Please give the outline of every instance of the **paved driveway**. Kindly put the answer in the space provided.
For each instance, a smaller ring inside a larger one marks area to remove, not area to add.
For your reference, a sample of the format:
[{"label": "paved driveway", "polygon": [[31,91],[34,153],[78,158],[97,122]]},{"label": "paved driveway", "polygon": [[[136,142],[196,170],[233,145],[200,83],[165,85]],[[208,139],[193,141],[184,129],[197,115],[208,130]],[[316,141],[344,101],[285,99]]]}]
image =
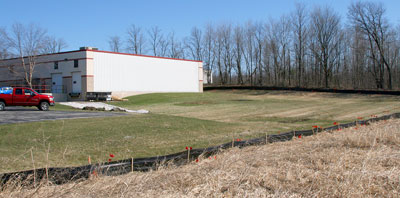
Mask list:
[{"label": "paved driveway", "polygon": [[100,112],[70,111],[40,111],[36,109],[33,109],[21,107],[6,107],[6,111],[0,111],[0,124],[20,123],[25,122],[29,122],[49,120],[59,120],[63,119],[82,118],[103,117],[118,116],[131,115],[127,113]]}]

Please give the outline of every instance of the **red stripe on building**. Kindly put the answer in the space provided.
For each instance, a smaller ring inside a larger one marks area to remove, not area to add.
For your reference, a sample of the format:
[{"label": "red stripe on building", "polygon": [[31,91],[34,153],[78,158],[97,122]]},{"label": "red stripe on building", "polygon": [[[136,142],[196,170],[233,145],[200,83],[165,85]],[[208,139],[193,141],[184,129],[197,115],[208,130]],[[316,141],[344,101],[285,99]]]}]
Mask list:
[{"label": "red stripe on building", "polygon": [[94,75],[83,75],[80,77],[94,77]]}]

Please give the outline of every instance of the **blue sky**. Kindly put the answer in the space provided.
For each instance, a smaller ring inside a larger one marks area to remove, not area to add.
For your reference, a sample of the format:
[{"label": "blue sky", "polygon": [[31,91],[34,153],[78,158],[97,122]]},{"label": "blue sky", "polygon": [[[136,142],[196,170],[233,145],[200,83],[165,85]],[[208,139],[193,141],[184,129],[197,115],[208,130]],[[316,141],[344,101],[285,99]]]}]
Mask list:
[{"label": "blue sky", "polygon": [[[217,24],[226,22],[237,23],[241,24],[249,20],[258,21],[266,21],[270,18],[277,18],[294,10],[295,2],[305,2],[311,8],[316,5],[329,5],[339,13],[345,21],[348,6],[353,0],[257,0],[142,0],[116,0],[112,1],[100,0],[70,0],[58,1],[52,0],[22,1],[0,0],[0,27],[9,27],[17,21],[24,24],[35,23],[48,30],[48,34],[65,39],[69,46],[66,50],[74,50],[82,46],[93,46],[105,50],[109,50],[107,39],[111,36],[118,35],[125,38],[127,28],[132,24],[146,29],[157,25],[166,33],[173,31],[179,37],[188,36],[193,26],[202,27],[207,23]],[[395,25],[400,24],[400,0],[381,0],[386,7],[388,20]]]}]

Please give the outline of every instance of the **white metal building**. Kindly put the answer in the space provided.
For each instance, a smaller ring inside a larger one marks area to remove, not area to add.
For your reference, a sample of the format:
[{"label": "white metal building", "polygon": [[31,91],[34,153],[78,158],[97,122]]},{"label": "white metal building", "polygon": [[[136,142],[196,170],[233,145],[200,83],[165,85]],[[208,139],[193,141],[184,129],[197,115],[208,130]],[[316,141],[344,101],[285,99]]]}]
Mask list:
[{"label": "white metal building", "polygon": [[[203,92],[203,70],[201,61],[168,58],[103,51],[97,50],[96,48],[84,47],[79,50],[38,56],[36,62],[33,85],[39,87],[48,87],[47,92],[51,92],[55,95],[64,95],[70,100],[86,100],[86,92],[112,92],[113,96],[123,97],[140,93],[165,92]],[[17,74],[22,69],[21,64],[21,58],[0,60],[0,86],[12,86],[21,85],[24,83],[22,75]]]}]

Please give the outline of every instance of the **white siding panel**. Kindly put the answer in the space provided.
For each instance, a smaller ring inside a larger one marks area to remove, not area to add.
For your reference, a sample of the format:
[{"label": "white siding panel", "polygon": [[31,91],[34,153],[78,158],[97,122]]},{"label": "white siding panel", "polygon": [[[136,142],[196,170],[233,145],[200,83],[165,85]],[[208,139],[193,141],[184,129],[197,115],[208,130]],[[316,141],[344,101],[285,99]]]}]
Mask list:
[{"label": "white siding panel", "polygon": [[94,91],[127,91],[150,92],[199,92],[199,87],[198,62],[176,60],[156,58],[136,56],[97,52],[94,52],[94,66]]}]

